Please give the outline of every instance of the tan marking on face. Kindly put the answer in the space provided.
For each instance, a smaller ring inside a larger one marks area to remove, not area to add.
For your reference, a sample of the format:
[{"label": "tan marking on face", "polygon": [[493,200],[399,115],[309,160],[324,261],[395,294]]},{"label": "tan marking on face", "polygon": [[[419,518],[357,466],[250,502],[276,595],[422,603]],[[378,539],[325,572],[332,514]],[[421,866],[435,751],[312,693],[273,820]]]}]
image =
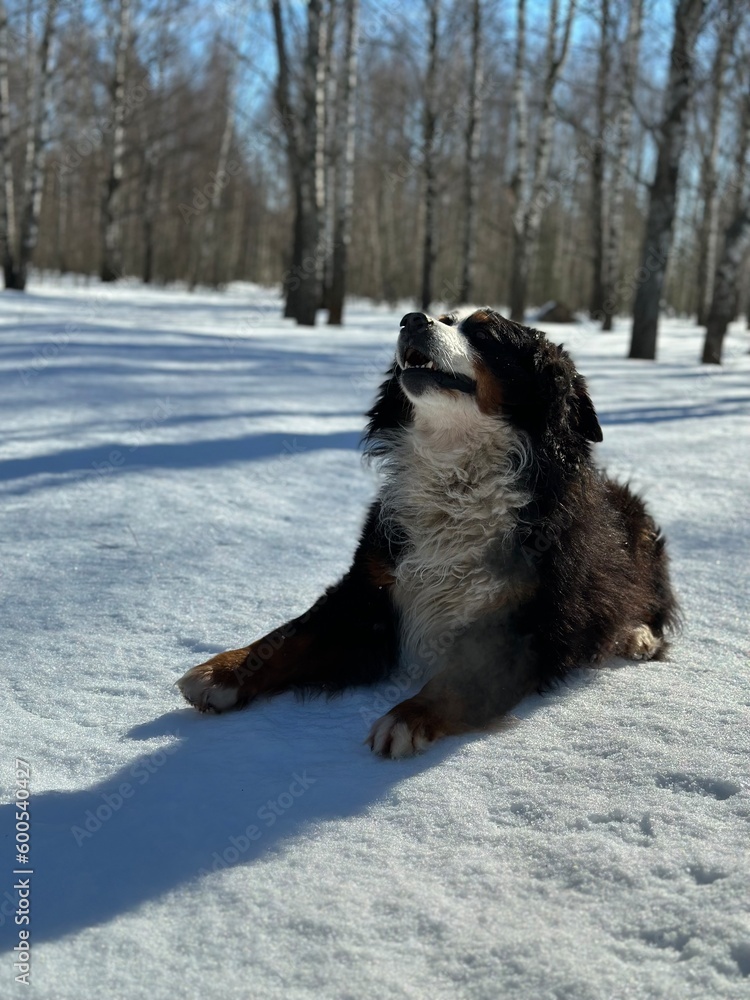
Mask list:
[{"label": "tan marking on face", "polygon": [[477,385],[476,394],[476,400],[479,410],[483,413],[491,416],[496,415],[502,411],[503,402],[502,387],[495,375],[490,372],[481,360],[474,360],[474,376]]}]

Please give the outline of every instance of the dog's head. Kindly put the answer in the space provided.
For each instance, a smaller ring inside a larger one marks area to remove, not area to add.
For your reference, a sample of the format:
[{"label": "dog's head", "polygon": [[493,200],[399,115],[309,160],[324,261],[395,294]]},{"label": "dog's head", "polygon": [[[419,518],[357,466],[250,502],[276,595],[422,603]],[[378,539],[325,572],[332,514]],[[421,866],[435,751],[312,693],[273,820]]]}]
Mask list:
[{"label": "dog's head", "polygon": [[406,427],[415,422],[445,426],[452,422],[465,426],[470,434],[473,417],[486,423],[486,417],[502,419],[540,442],[551,437],[558,441],[566,438],[578,443],[602,441],[602,432],[584,380],[564,347],[554,345],[540,332],[512,322],[491,309],[483,308],[460,320],[450,314],[436,319],[419,312],[409,313],[402,319],[395,360],[372,411],[366,437],[369,450],[378,452],[377,441],[400,427]]}]

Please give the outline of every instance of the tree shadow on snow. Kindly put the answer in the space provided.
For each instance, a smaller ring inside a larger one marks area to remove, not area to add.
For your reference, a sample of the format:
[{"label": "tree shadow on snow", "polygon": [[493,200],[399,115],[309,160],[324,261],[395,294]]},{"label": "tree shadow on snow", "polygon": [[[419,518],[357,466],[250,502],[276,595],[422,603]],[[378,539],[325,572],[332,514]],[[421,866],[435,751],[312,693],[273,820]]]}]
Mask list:
[{"label": "tree shadow on snow", "polygon": [[26,492],[46,486],[58,486],[67,479],[94,482],[145,469],[200,469],[289,455],[300,455],[320,449],[357,450],[361,436],[361,432],[345,431],[323,434],[297,433],[289,431],[202,440],[134,445],[115,441],[107,444],[63,450],[52,454],[0,460],[0,483],[42,475],[50,478],[21,486],[13,492]]}]

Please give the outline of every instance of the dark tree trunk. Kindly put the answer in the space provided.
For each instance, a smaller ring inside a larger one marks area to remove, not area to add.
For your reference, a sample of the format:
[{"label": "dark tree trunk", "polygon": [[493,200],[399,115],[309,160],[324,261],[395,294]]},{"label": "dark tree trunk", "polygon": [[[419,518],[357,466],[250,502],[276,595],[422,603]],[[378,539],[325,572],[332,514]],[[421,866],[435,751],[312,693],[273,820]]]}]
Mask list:
[{"label": "dark tree trunk", "polygon": [[433,295],[433,282],[436,253],[436,202],[437,198],[435,141],[437,124],[437,83],[439,0],[429,0],[429,25],[428,60],[425,89],[423,124],[423,171],[424,193],[424,233],[420,303],[421,309],[426,313],[429,309]]},{"label": "dark tree trunk", "polygon": [[650,198],[638,288],[635,296],[630,358],[655,360],[656,354],[659,309],[668,258],[671,246],[678,186],[680,161],[686,138],[688,109],[695,87],[693,61],[694,51],[706,0],[678,0],[675,12],[675,31],[671,54],[669,79],[666,93],[665,114],[658,138],[659,146],[655,177],[650,189]]},{"label": "dark tree trunk", "polygon": [[315,325],[319,296],[319,257],[320,207],[318,195],[318,133],[321,126],[321,104],[324,98],[319,91],[326,85],[319,68],[324,46],[324,28],[322,13],[322,0],[307,0],[307,39],[302,83],[303,99],[302,115],[295,114],[290,98],[290,74],[280,0],[272,0],[271,7],[273,17],[278,63],[276,94],[277,107],[284,127],[289,168],[295,199],[292,263],[284,278],[286,297],[284,316],[295,318],[300,325]]},{"label": "dark tree trunk", "polygon": [[483,76],[482,61],[482,11],[481,0],[473,0],[472,16],[471,69],[469,100],[469,110],[465,138],[464,199],[464,224],[461,283],[458,298],[460,303],[470,303],[473,294],[476,253],[476,222],[478,195],[478,171],[482,108],[481,93]]},{"label": "dark tree trunk", "polygon": [[720,196],[717,172],[720,142],[720,131],[725,83],[725,70],[732,43],[731,21],[728,17],[722,24],[717,44],[712,73],[714,87],[709,125],[708,146],[704,156],[702,185],[703,203],[703,217],[701,227],[698,271],[697,322],[699,326],[705,326],[712,301],[718,246]]},{"label": "dark tree trunk", "polygon": [[724,248],[716,276],[713,296],[707,323],[707,331],[703,350],[702,363],[721,364],[723,342],[728,326],[735,314],[736,310],[738,279],[745,251],[750,240],[750,207],[745,206],[732,222],[726,231]]},{"label": "dark tree trunk", "polygon": [[47,103],[51,72],[51,46],[55,17],[58,5],[57,0],[47,0],[43,28],[38,50],[30,55],[28,75],[27,114],[23,193],[16,244],[14,200],[15,196],[9,140],[10,135],[7,34],[7,16],[4,3],[0,8],[0,146],[5,194],[2,225],[4,239],[4,275],[7,288],[22,291],[26,288],[29,268],[38,240],[44,178],[44,153],[46,142]]},{"label": "dark tree trunk", "polygon": [[732,185],[734,192],[731,221],[725,232],[723,249],[716,275],[711,305],[707,321],[707,332],[704,344],[702,362],[720,364],[724,339],[728,325],[736,315],[743,259],[750,239],[750,194],[746,191],[750,165],[747,154],[750,147],[750,93],[746,88],[740,111],[735,167]]},{"label": "dark tree trunk", "polygon": [[622,252],[622,240],[624,229],[624,209],[625,177],[632,132],[633,97],[640,42],[643,0],[630,0],[627,35],[623,60],[622,79],[616,122],[616,146],[610,186],[608,227],[603,270],[603,309],[602,331],[611,331],[618,304],[618,298],[616,290]]},{"label": "dark tree trunk", "polygon": [[600,12],[601,24],[599,63],[597,76],[596,125],[596,136],[592,158],[592,211],[594,251],[592,291],[589,309],[591,317],[597,318],[603,315],[604,307],[605,283],[604,277],[606,232],[607,222],[605,200],[605,143],[604,139],[610,58],[610,0],[601,0]]},{"label": "dark tree trunk", "polygon": [[338,109],[340,133],[336,199],[336,211],[328,322],[332,325],[341,325],[342,321],[347,279],[348,251],[351,240],[351,222],[352,218],[355,144],[358,30],[359,0],[346,0],[346,32],[343,87]]},{"label": "dark tree trunk", "polygon": [[123,275],[121,214],[121,188],[123,176],[125,151],[125,129],[123,120],[125,105],[125,92],[127,68],[127,59],[131,33],[131,0],[120,0],[120,12],[115,67],[111,87],[111,111],[114,121],[112,151],[108,174],[104,184],[101,212],[101,227],[102,253],[100,275],[102,282],[113,282]]}]

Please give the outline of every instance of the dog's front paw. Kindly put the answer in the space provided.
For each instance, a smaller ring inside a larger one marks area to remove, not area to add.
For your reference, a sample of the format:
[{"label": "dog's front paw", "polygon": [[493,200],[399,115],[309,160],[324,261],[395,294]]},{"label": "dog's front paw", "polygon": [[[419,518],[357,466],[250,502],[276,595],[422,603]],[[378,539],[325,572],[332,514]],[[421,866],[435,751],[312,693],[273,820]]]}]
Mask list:
[{"label": "dog's front paw", "polygon": [[222,712],[242,705],[249,699],[242,686],[242,669],[249,651],[245,648],[220,654],[207,661],[192,668],[177,681],[177,685],[186,700],[201,712]]},{"label": "dog's front paw", "polygon": [[445,730],[439,723],[431,712],[407,701],[399,705],[375,722],[366,741],[372,750],[380,756],[398,759],[414,755],[423,751],[438,738],[445,734]]}]

